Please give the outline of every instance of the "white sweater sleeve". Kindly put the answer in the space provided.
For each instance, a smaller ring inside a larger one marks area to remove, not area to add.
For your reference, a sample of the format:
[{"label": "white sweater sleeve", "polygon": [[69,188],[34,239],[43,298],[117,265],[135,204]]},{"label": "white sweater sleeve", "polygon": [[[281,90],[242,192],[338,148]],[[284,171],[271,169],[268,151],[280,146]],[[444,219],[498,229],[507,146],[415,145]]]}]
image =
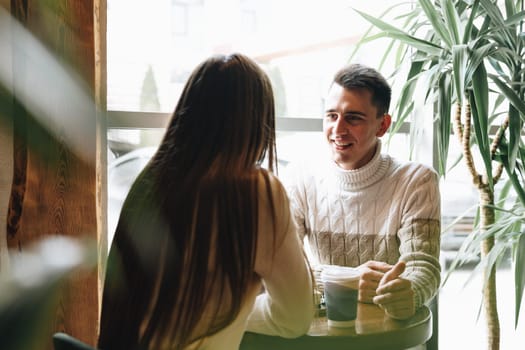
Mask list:
[{"label": "white sweater sleeve", "polygon": [[406,269],[402,277],[410,280],[415,294],[415,300],[416,308],[428,303],[435,294],[440,284],[440,265],[439,261],[440,245],[440,204],[439,187],[437,174],[426,168],[420,168],[413,177],[417,180],[409,187],[403,210],[403,222],[398,234],[400,241],[400,260],[406,262]]},{"label": "white sweater sleeve", "polygon": [[[256,261],[256,271],[262,280],[266,291],[257,296],[253,309],[248,319],[246,331],[291,338],[305,334],[308,330],[314,315],[314,308],[311,272],[290,215],[289,203],[284,189],[276,178],[272,178],[271,184],[277,217],[277,229],[274,242],[271,220],[265,218],[264,214],[260,218],[258,251]],[[266,205],[261,205],[262,210]]]},{"label": "white sweater sleeve", "polygon": [[306,170],[302,168],[302,163],[293,163],[289,165],[285,175],[281,177],[281,179],[286,189],[288,194],[291,212],[295,223],[297,226],[297,233],[302,243],[307,232],[306,210],[307,212],[306,193],[303,176]]}]

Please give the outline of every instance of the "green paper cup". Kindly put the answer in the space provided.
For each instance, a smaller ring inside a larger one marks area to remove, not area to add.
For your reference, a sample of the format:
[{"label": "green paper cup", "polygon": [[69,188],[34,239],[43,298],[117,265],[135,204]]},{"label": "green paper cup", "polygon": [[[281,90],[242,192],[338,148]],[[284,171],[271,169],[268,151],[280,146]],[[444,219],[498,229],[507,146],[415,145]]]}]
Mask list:
[{"label": "green paper cup", "polygon": [[357,313],[358,288],[360,276],[359,272],[354,268],[345,267],[333,265],[328,265],[323,268],[321,275],[321,279],[324,285],[325,301],[328,326],[333,327],[350,327],[354,326]]}]

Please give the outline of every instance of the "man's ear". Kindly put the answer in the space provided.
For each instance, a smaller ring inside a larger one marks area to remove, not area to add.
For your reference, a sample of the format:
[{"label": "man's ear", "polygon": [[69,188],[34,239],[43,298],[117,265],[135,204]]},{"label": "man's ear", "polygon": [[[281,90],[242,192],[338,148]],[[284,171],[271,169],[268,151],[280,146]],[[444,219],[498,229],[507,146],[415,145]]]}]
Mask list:
[{"label": "man's ear", "polygon": [[386,132],[390,126],[391,124],[391,117],[390,115],[385,113],[381,118],[382,118],[382,120],[379,128],[376,134],[377,137],[382,137]]}]

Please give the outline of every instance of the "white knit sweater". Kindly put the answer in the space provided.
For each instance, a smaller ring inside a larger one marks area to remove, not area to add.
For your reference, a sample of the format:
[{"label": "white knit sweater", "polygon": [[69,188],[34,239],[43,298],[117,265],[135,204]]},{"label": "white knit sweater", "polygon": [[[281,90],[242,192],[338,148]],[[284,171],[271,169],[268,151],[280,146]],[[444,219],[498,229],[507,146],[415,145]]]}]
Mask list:
[{"label": "white knit sweater", "polygon": [[[240,311],[235,320],[229,325],[213,335],[208,337],[202,342],[197,341],[184,350],[231,350],[238,349],[245,331],[286,338],[294,338],[306,333],[314,316],[313,287],[310,270],[291,217],[289,201],[285,190],[276,177],[270,176],[269,189],[263,179],[259,184],[259,197],[258,240],[254,274],[258,277],[256,282],[251,287],[242,304]],[[271,189],[276,213],[275,226],[271,216],[272,208],[265,194]],[[215,301],[224,304],[228,302],[227,295]],[[260,294],[263,285],[265,292]],[[215,304],[211,303],[213,313]]]},{"label": "white knit sweater", "polygon": [[435,295],[440,283],[440,266],[439,262],[440,242],[440,199],[438,178],[436,173],[427,166],[411,162],[402,163],[385,154],[381,154],[380,142],[373,159],[361,169],[347,171],[340,169],[332,160],[327,160],[323,163],[298,164],[292,165],[284,181],[287,185],[292,208],[302,238],[306,237],[314,257],[313,265],[330,264],[355,267],[371,260],[382,261],[393,265],[400,260],[406,261],[406,269],[402,277],[411,280],[415,295],[416,308],[426,303]]}]

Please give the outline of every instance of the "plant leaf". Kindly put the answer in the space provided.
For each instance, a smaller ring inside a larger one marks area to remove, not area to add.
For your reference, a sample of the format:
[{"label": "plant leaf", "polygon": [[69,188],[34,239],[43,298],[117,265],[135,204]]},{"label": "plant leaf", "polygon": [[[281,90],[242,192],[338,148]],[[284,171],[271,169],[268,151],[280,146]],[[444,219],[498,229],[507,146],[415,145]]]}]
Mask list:
[{"label": "plant leaf", "polygon": [[[355,47],[348,60],[348,62],[351,62],[358,51],[362,45],[363,44],[367,41],[369,41],[370,40],[366,40],[370,35],[374,27],[375,26],[371,24],[370,26],[363,35],[360,40],[355,46]],[[399,4],[394,4],[394,5],[386,9],[378,18],[382,18],[387,14],[397,7],[401,5]],[[353,10],[357,12],[359,12],[354,8]]]},{"label": "plant leaf", "polygon": [[[489,280],[491,270],[496,268],[497,263],[501,258],[507,248],[506,242],[496,241],[494,245],[491,249],[488,254],[485,258],[485,264],[484,268],[485,272],[484,277],[484,285],[488,284],[488,278]],[[497,232],[506,228],[501,228],[493,228],[489,234],[493,236]],[[492,273],[496,273],[495,269]]]},{"label": "plant leaf", "polygon": [[452,46],[457,45],[462,43],[463,32],[463,28],[462,28],[460,19],[457,12],[454,4],[452,0],[441,0],[441,5],[443,9],[443,15],[451,37],[452,41]]},{"label": "plant leaf", "polygon": [[445,176],[446,174],[446,166],[448,155],[449,144],[451,124],[451,97],[452,93],[451,88],[452,84],[451,83],[449,74],[444,74],[440,76],[439,85],[439,92],[440,90],[437,109],[438,110],[437,117],[438,118],[435,129],[437,139],[438,157],[438,170],[440,175]]},{"label": "plant leaf", "polygon": [[492,51],[494,47],[494,43],[489,43],[473,50],[470,55],[467,68],[466,67],[465,80],[466,82],[470,82],[472,80],[472,76],[475,71],[483,60],[489,56]]},{"label": "plant leaf", "polygon": [[488,100],[489,94],[487,73],[483,63],[481,63],[473,74],[472,84],[473,100],[471,100],[472,118],[474,124],[474,128],[481,156],[485,165],[486,174],[488,178],[490,187],[493,188],[492,169],[490,150],[490,145],[488,135]]},{"label": "plant leaf", "polygon": [[501,160],[503,163],[510,180],[511,181],[515,191],[522,204],[525,205],[525,190],[523,189],[523,185],[521,184],[516,171],[512,172],[510,172],[508,161],[508,158],[505,156],[501,156]]},{"label": "plant leaf", "polygon": [[516,13],[511,16],[507,16],[509,17],[504,21],[505,26],[511,26],[517,24],[519,24],[524,20],[525,16],[525,11],[521,11],[517,13]]},{"label": "plant leaf", "polygon": [[520,138],[523,123],[520,119],[519,112],[513,105],[510,105],[508,114],[509,116],[509,134],[508,153],[509,171],[514,172],[519,148]]},{"label": "plant leaf", "polygon": [[412,98],[415,90],[418,79],[416,78],[420,75],[423,66],[423,62],[419,61],[412,61],[407,77],[407,81],[404,85],[398,104],[398,112],[400,117],[406,114],[402,112],[409,106],[409,102]]},{"label": "plant leaf", "polygon": [[516,11],[513,0],[505,0],[506,18],[511,17],[515,12]]},{"label": "plant leaf", "polygon": [[515,306],[516,304],[515,313],[515,328],[517,328],[519,318],[519,314],[525,285],[525,234],[522,232],[516,244],[517,246],[515,258],[514,270],[515,280]]},{"label": "plant leaf", "polygon": [[511,32],[510,32],[509,28],[505,26],[505,22],[502,15],[498,5],[490,0],[479,0],[482,7],[487,13],[488,16],[493,23],[495,23],[495,28],[491,28],[494,30],[496,27],[499,34],[500,32],[505,43],[504,47],[509,47],[515,50],[516,48],[514,44],[513,36],[516,36]]},{"label": "plant leaf", "polygon": [[434,4],[429,0],[419,0],[418,2],[425,13],[427,18],[430,22],[432,28],[440,38],[448,49],[451,49],[453,44],[450,33],[446,30],[447,26],[443,20],[443,17]]},{"label": "plant leaf", "polygon": [[472,6],[471,12],[464,30],[462,43],[466,44],[470,41],[472,29],[474,21],[478,14],[477,11],[479,7],[479,0],[475,0]]},{"label": "plant leaf", "polygon": [[462,101],[465,89],[465,82],[466,72],[468,57],[468,46],[464,44],[454,45],[452,48],[453,55],[452,57],[454,76],[454,80],[457,96],[459,103],[462,103]]},{"label": "plant leaf", "polygon": [[497,75],[489,74],[489,76],[493,82],[497,85],[500,90],[505,96],[519,112],[522,120],[525,121],[525,102],[518,96],[514,90],[500,79]]},{"label": "plant leaf", "polygon": [[401,41],[417,49],[427,53],[431,55],[439,55],[443,49],[440,46],[428,41],[423,40],[415,37],[381,20],[360,11],[356,10],[364,19],[368,21],[381,30],[385,32],[384,35]]}]

